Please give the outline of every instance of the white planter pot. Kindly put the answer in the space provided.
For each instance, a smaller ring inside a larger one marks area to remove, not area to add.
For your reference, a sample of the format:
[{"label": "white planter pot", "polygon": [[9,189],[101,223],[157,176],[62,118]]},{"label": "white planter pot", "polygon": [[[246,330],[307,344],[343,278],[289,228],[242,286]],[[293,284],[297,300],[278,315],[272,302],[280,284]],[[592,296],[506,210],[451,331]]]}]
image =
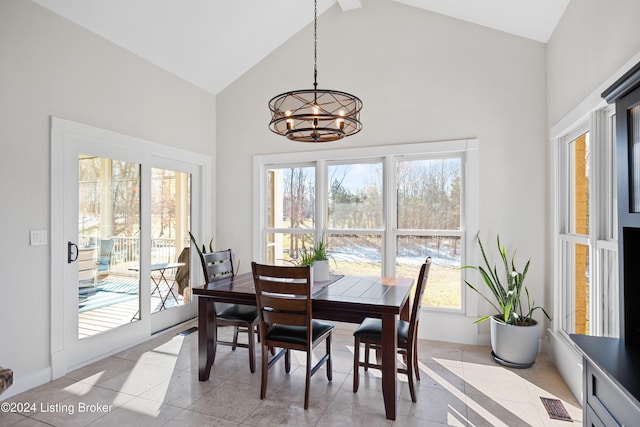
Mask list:
[{"label": "white planter pot", "polygon": [[320,261],[317,260],[313,262],[313,277],[314,281],[325,281],[329,280],[329,267],[328,260],[324,260]]},{"label": "white planter pot", "polygon": [[494,358],[498,363],[515,368],[528,368],[534,364],[539,348],[540,324],[536,322],[536,324],[531,326],[522,326],[508,325],[497,320],[491,316],[491,337],[492,353]]}]

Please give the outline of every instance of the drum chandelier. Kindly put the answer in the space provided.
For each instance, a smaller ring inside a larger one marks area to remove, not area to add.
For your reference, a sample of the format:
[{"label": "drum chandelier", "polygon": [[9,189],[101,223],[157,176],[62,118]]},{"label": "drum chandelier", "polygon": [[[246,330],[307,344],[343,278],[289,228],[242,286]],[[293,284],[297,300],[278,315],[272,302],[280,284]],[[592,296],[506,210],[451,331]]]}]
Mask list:
[{"label": "drum chandelier", "polygon": [[345,92],[327,89],[317,89],[317,0],[314,0],[314,78],[313,89],[296,90],[277,95],[268,102],[272,117],[268,127],[275,133],[285,136],[290,140],[300,142],[320,143],[336,141],[359,132],[362,128],[360,120],[360,111],[362,107],[362,101],[357,97]]}]

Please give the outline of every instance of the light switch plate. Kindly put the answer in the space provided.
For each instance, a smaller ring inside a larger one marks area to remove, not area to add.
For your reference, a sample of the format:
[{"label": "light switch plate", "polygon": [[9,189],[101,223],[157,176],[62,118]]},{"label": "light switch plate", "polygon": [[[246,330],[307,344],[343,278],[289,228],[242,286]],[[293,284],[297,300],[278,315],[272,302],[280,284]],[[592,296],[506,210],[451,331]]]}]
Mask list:
[{"label": "light switch plate", "polygon": [[30,242],[31,246],[42,245],[46,245],[47,243],[47,230],[31,230],[30,233]]}]

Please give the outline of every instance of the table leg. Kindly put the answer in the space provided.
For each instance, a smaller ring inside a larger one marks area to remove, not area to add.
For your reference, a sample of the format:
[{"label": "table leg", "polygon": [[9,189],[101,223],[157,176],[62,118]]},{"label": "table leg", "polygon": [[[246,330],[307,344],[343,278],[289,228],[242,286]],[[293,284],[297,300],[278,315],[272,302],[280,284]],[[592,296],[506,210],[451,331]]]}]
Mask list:
[{"label": "table leg", "polygon": [[152,297],[156,289],[161,300],[161,307],[158,311],[165,309],[166,309],[165,304],[160,287],[160,283],[164,280],[166,283],[166,279],[164,279],[164,270],[159,270],[160,272],[160,278],[156,279],[155,279],[152,274],[151,278],[155,286],[155,288],[151,293]]},{"label": "table leg", "polygon": [[199,369],[199,381],[208,381],[211,369],[215,359],[217,338],[217,325],[215,307],[214,302],[209,298],[201,296],[198,299],[198,347]]},{"label": "table leg", "polygon": [[390,314],[384,314],[382,317],[382,380],[383,396],[385,407],[386,418],[392,420],[396,420],[396,378],[397,362],[396,358],[397,350],[397,338],[396,315]]},{"label": "table leg", "polygon": [[[175,282],[175,279],[170,285],[165,275],[165,269],[160,269],[160,277],[157,282],[153,281],[156,283],[156,288],[158,292],[161,299],[161,310],[166,308],[166,302],[169,296],[172,295],[177,304],[178,302],[177,298],[172,290],[172,287]],[[159,286],[163,281],[167,288],[167,292],[163,299],[163,297]],[[152,278],[153,280],[153,275]]]}]

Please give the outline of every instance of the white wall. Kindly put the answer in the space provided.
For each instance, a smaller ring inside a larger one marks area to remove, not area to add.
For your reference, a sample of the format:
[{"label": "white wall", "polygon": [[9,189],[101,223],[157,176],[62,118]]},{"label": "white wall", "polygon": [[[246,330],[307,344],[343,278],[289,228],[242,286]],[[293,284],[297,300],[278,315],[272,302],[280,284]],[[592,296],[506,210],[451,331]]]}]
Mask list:
[{"label": "white wall", "polygon": [[50,246],[29,246],[29,230],[50,228],[50,115],[56,116],[156,142],[213,156],[215,143],[215,97],[189,84],[124,50],[28,1],[4,0],[0,2],[0,142],[2,150],[0,162],[2,206],[0,221],[0,258],[3,262],[0,284],[0,366],[14,369],[16,382],[12,389],[18,389],[50,367]]},{"label": "white wall", "polygon": [[551,127],[562,119],[602,83],[618,70],[622,65],[640,50],[640,26],[637,21],[640,16],[640,3],[636,0],[617,0],[613,2],[598,0],[574,0],[569,3],[565,12],[547,45],[547,104],[548,122]]},{"label": "white wall", "polygon": [[[480,142],[480,229],[486,240],[499,232],[504,242],[518,249],[519,256],[533,258],[528,281],[536,302],[544,301],[547,279],[544,253],[547,226],[545,219],[547,202],[545,186],[546,151],[545,78],[545,45],[529,40],[385,0],[365,0],[361,9],[344,12],[336,5],[318,18],[318,87],[347,91],[362,98],[364,105],[362,112],[363,130],[355,136],[333,143],[329,147],[355,147],[455,139],[478,138]],[[251,260],[252,220],[254,206],[252,191],[252,155],[325,148],[291,142],[270,132],[267,126],[270,118],[267,103],[274,96],[287,90],[310,88],[313,82],[313,27],[308,26],[219,94],[217,106],[217,134],[218,226],[216,237],[220,247],[232,247],[241,261],[241,270],[247,271]],[[462,335],[448,335],[450,341],[460,340]],[[463,323],[472,327],[472,319],[463,319]],[[429,331],[428,320],[423,328]]]},{"label": "white wall", "polygon": [[[573,0],[569,4],[547,46],[547,114],[551,137],[557,137],[599,105],[604,104],[600,96],[601,92],[617,79],[632,65],[640,60],[640,27],[637,22],[640,15],[640,3],[636,0],[619,0],[611,3],[599,0]],[[575,396],[580,400],[582,383],[581,358],[573,346],[556,334],[550,341],[550,352],[558,369]],[[553,235],[548,234],[549,254],[552,250]],[[550,256],[549,261],[550,271],[553,264]]]}]

